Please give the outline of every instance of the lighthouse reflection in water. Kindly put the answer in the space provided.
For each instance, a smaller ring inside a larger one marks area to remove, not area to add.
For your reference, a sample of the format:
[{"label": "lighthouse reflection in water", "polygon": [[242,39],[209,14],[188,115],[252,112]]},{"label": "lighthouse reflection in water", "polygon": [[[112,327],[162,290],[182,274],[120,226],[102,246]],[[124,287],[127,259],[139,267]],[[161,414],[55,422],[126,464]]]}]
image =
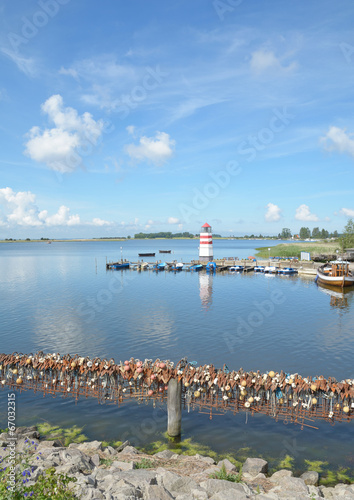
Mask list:
[{"label": "lighthouse reflection in water", "polygon": [[205,273],[199,273],[199,287],[201,304],[203,309],[207,311],[211,307],[212,303],[213,284],[214,272],[207,272]]}]

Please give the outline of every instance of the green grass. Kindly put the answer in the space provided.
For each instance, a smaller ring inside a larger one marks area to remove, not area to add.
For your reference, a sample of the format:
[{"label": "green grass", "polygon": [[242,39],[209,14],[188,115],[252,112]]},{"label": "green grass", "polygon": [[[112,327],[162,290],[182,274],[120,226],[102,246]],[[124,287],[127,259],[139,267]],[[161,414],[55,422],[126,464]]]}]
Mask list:
[{"label": "green grass", "polygon": [[223,464],[220,471],[218,471],[209,475],[210,478],[215,479],[225,480],[238,483],[241,482],[242,476],[242,468],[240,468],[240,471],[236,474],[231,473],[227,473],[225,465]]},{"label": "green grass", "polygon": [[[302,251],[306,252],[310,252],[312,254],[335,254],[337,249],[340,250],[339,242],[335,241],[328,242],[322,241],[324,242],[309,242],[301,243],[297,242],[280,244],[273,247],[261,247],[256,248],[256,257],[261,258],[268,259],[270,254],[271,257],[285,257],[283,258],[295,257],[299,258]],[[270,252],[267,250],[270,248]]]}]

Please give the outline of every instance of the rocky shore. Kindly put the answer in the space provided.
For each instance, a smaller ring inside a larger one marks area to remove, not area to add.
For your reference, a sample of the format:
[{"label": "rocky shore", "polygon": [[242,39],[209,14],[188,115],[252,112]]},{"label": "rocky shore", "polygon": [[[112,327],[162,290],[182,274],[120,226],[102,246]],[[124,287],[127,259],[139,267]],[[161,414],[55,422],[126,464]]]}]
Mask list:
[{"label": "rocky shore", "polygon": [[[66,448],[58,441],[41,440],[36,427],[23,427],[16,429],[16,453],[18,458],[26,455],[31,466],[31,474],[26,484],[31,487],[45,471],[54,467],[56,474],[65,474],[77,480],[68,485],[77,498],[84,500],[133,500],[137,499],[156,500],[241,500],[246,499],[263,500],[342,499],[354,499],[354,485],[338,484],[334,487],[318,486],[319,476],[317,472],[309,471],[296,478],[290,470],[282,469],[269,476],[267,461],[257,458],[248,458],[243,465],[241,474],[228,459],[215,464],[214,458],[199,455],[191,456],[179,455],[167,450],[151,455],[141,453],[127,442],[116,448],[109,446],[104,447],[100,441],[85,442],[80,444],[72,443]],[[8,467],[10,458],[10,435],[3,433],[0,437],[2,468]],[[240,482],[211,478],[215,474],[220,475],[220,470]]]}]

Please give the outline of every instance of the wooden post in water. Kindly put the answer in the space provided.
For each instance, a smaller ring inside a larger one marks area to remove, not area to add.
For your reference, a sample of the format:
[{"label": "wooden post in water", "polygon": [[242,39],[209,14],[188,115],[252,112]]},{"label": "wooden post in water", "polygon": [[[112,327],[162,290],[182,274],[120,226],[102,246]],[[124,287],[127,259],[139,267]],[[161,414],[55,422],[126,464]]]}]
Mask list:
[{"label": "wooden post in water", "polygon": [[176,379],[170,379],[168,386],[168,397],[167,401],[168,417],[168,425],[167,432],[170,437],[176,437],[180,436],[181,432],[182,404],[182,387],[181,382]]}]

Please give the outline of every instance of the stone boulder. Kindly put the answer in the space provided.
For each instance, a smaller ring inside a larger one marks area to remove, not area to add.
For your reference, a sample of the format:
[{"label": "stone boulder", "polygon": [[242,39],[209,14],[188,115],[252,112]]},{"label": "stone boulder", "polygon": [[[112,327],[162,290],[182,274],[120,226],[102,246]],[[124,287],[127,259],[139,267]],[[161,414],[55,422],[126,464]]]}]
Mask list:
[{"label": "stone boulder", "polygon": [[319,481],[319,473],[315,471],[307,471],[300,476],[304,481],[306,485],[310,485],[317,486]]},{"label": "stone boulder", "polygon": [[258,458],[247,458],[242,468],[242,473],[246,473],[252,476],[256,476],[257,474],[262,473],[267,474],[268,470],[268,462],[262,459]]},{"label": "stone boulder", "polygon": [[237,469],[235,465],[231,463],[228,459],[226,459],[219,461],[217,464],[217,466],[221,468],[224,466],[227,472],[237,472]]},{"label": "stone boulder", "polygon": [[170,450],[166,449],[167,450],[164,450],[155,454],[154,453],[154,457],[161,459],[165,459],[167,460],[174,459],[178,457],[178,454],[175,453]]},{"label": "stone boulder", "polygon": [[229,490],[233,492],[232,494],[236,493],[240,495],[247,495],[251,494],[250,489],[246,485],[229,481],[216,479],[209,479],[200,483],[200,487],[204,489],[207,493],[209,497],[213,497],[216,493],[225,492],[229,492]]}]

